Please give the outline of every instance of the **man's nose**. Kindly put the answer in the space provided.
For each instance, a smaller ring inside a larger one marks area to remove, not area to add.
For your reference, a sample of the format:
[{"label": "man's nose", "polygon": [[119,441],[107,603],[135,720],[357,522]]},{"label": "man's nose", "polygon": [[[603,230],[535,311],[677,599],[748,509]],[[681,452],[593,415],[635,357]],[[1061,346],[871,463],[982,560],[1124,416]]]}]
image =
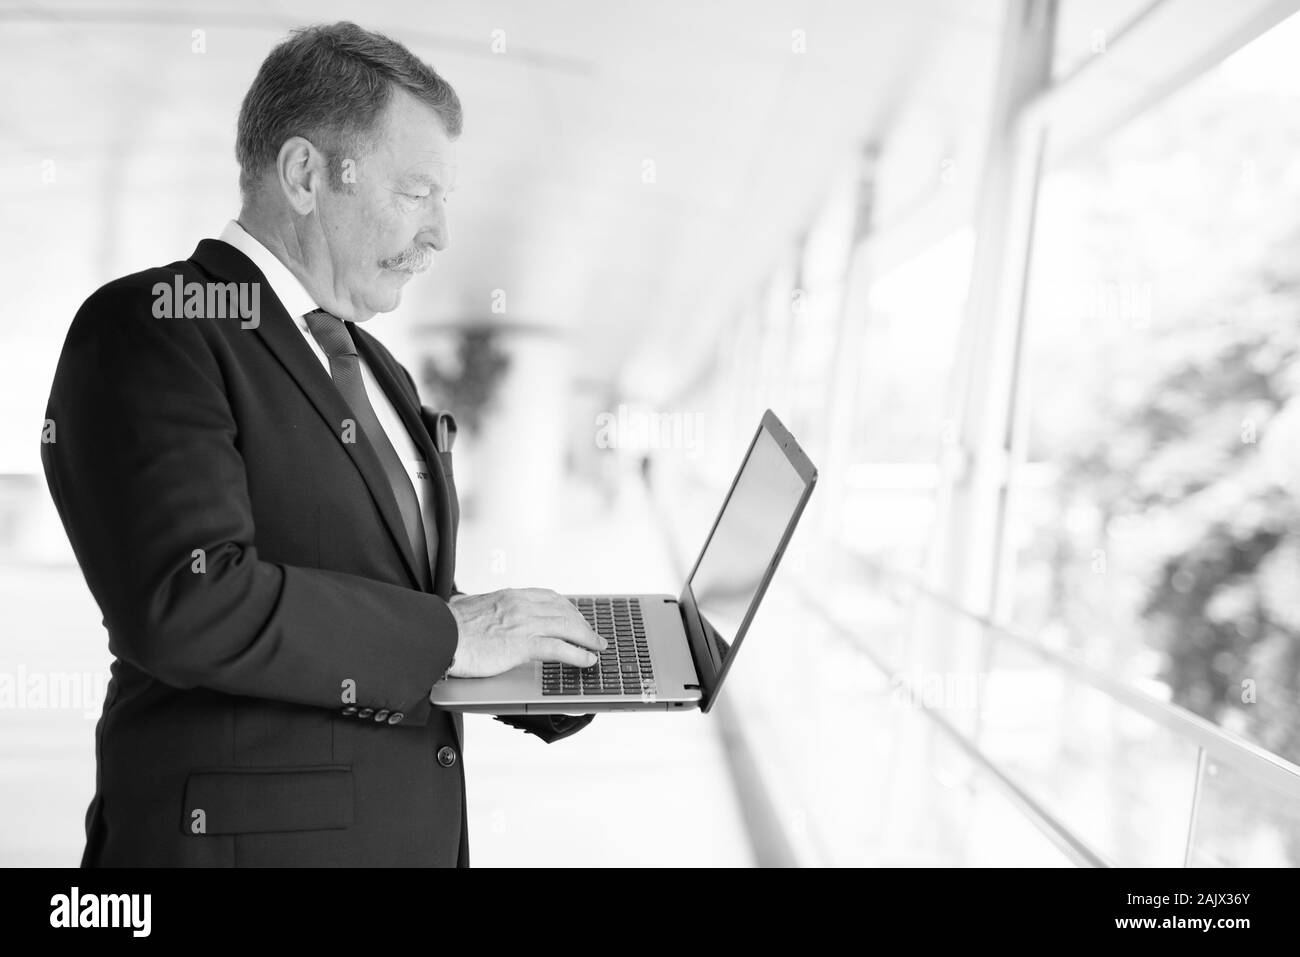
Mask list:
[{"label": "man's nose", "polygon": [[417,239],[420,243],[426,243],[439,252],[443,251],[449,243],[449,232],[445,208],[442,204],[438,204],[439,208],[435,209],[429,221],[421,231]]}]

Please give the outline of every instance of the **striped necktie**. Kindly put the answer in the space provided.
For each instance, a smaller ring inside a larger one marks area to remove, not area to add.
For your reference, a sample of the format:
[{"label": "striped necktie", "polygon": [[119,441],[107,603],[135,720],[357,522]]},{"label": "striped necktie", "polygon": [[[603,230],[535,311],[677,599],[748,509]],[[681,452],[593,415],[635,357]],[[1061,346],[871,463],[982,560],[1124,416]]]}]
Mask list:
[{"label": "striped necktie", "polygon": [[415,558],[423,587],[428,591],[432,587],[430,567],[437,541],[427,539],[418,499],[408,473],[377,417],[371,404],[364,385],[358,353],[349,330],[341,319],[323,310],[317,310],[306,314],[304,318],[309,330],[328,358],[333,381],[378,457],[394,493]]}]

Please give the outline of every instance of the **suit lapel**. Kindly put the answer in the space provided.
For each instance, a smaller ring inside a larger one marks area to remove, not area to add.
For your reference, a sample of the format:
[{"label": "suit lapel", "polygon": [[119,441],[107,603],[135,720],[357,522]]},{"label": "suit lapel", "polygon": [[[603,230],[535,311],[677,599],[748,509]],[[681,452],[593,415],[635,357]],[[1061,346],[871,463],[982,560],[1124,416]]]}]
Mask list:
[{"label": "suit lapel", "polygon": [[376,453],[362,434],[357,442],[345,443],[341,441],[343,420],[352,418],[352,414],[332,380],[256,266],[235,248],[218,240],[202,240],[190,259],[213,277],[228,280],[261,283],[261,314],[255,332],[275,355],[318,412],[336,441],[340,442],[362,477],[382,517],[392,542],[402,556],[412,587],[421,588],[413,553],[391,486]]},{"label": "suit lapel", "polygon": [[[436,567],[433,571],[433,593],[445,600],[450,600],[454,577],[456,523],[452,515],[453,494],[443,471],[442,460],[433,443],[429,429],[425,426],[417,395],[410,387],[401,370],[390,361],[385,351],[380,349],[373,337],[350,321],[348,325],[359,353],[368,365],[424,457],[432,478],[438,541]],[[455,733],[457,749],[464,755],[463,719],[459,713],[450,712]],[[467,820],[462,819],[462,835],[466,834]]]},{"label": "suit lapel", "polygon": [[436,567],[433,571],[434,593],[445,599],[450,596],[454,575],[455,535],[450,488],[443,470],[442,459],[434,445],[420,413],[418,398],[405,388],[400,371],[391,365],[386,355],[377,348],[373,337],[353,323],[347,323],[359,352],[367,363],[424,457],[433,480],[435,513],[438,530]]}]

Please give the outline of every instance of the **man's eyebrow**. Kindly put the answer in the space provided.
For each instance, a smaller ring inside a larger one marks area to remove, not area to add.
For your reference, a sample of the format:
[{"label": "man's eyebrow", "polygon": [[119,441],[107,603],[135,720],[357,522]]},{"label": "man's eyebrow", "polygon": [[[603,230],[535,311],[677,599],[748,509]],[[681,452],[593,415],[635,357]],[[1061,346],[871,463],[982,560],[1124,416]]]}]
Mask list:
[{"label": "man's eyebrow", "polygon": [[411,172],[404,175],[401,179],[403,183],[415,185],[427,186],[431,188],[440,188],[443,184],[438,178],[422,172]]}]

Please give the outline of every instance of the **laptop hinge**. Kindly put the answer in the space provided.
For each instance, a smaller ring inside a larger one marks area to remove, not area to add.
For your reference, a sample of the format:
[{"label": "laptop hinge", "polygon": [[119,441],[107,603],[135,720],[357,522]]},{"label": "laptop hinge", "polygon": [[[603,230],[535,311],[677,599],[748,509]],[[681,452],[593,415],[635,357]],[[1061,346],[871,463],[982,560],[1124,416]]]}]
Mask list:
[{"label": "laptop hinge", "polygon": [[705,636],[705,632],[692,602],[688,600],[684,592],[682,598],[676,601],[688,639],[688,646],[699,682],[698,688],[701,692],[701,707],[707,705],[715,684],[713,677],[716,671]]}]

